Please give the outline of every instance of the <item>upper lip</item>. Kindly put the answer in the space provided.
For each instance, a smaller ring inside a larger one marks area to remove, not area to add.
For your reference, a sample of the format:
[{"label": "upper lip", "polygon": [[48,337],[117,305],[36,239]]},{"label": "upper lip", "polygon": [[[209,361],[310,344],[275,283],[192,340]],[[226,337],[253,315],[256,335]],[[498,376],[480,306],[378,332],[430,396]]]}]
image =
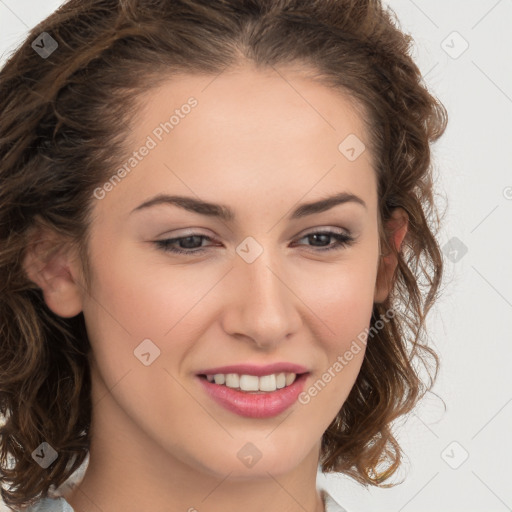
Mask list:
[{"label": "upper lip", "polygon": [[306,367],[297,364],[284,362],[279,362],[273,364],[262,366],[251,364],[238,364],[212,368],[202,370],[196,373],[199,375],[205,375],[226,374],[233,373],[241,375],[243,374],[259,376],[281,373],[292,373],[299,374],[308,372]]}]

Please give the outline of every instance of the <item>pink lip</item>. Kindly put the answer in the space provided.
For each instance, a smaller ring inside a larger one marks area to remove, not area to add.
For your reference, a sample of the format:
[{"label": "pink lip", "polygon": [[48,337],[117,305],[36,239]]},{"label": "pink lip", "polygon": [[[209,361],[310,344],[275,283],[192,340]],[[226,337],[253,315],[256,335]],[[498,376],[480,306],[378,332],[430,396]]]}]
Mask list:
[{"label": "pink lip", "polygon": [[[245,392],[236,390],[223,385],[218,385],[209,381],[204,377],[197,377],[203,387],[210,397],[220,405],[229,410],[241,416],[252,418],[267,418],[277,416],[293,405],[304,388],[305,382],[309,374],[303,374],[297,376],[294,382],[290,385],[272,392]],[[214,369],[216,373],[239,373],[226,371],[224,367],[222,371],[216,371],[219,369]],[[246,368],[243,373],[251,374]],[[264,375],[267,370],[262,373]]]},{"label": "pink lip", "polygon": [[205,375],[226,374],[231,373],[252,375],[259,376],[268,375],[282,372],[299,374],[308,372],[308,369],[303,366],[290,363],[275,363],[264,366],[259,366],[248,364],[231,365],[206,369],[196,372],[196,375]]}]

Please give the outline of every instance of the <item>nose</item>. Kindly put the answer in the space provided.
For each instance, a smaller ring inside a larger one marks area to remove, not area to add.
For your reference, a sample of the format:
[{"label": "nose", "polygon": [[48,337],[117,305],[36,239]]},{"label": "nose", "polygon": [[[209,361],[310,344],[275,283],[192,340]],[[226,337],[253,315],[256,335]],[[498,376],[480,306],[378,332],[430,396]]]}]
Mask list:
[{"label": "nose", "polygon": [[273,257],[271,251],[265,250],[254,262],[248,263],[241,258],[235,260],[235,266],[229,276],[230,297],[228,309],[223,312],[223,327],[226,333],[252,344],[260,349],[270,351],[276,347],[299,330],[301,324],[300,307],[301,301],[294,292],[287,272],[278,262],[277,256]]}]

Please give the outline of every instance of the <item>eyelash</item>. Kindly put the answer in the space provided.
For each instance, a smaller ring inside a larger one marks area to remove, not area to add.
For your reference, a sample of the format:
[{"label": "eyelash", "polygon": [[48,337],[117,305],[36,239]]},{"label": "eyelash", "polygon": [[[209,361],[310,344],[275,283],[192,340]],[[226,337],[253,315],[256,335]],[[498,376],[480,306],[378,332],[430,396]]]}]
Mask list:
[{"label": "eyelash", "polygon": [[[194,249],[179,249],[170,245],[172,244],[190,238],[197,237],[202,238],[208,241],[215,241],[212,238],[205,235],[197,234],[191,234],[187,236],[170,239],[159,240],[155,242],[158,248],[166,252],[170,252],[178,254],[186,254],[190,255],[195,254],[202,253],[209,248],[205,247]],[[325,252],[335,250],[340,250],[353,244],[355,240],[352,236],[332,231],[320,231],[309,233],[300,238],[299,240],[315,235],[328,235],[336,240],[335,244],[326,248],[316,248],[316,252]]]}]

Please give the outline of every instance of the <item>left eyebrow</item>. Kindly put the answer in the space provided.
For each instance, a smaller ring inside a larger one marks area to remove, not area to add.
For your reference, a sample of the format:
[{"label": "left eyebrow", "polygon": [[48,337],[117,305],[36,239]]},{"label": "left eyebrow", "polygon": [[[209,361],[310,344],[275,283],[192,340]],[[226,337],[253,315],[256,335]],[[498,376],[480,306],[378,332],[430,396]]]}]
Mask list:
[{"label": "left eyebrow", "polygon": [[[218,218],[228,222],[233,222],[236,217],[235,213],[229,206],[204,201],[188,196],[159,194],[136,207],[131,213],[157,205],[164,204],[174,205],[189,211],[203,215]],[[367,206],[364,200],[353,194],[345,192],[341,192],[320,200],[299,205],[292,213],[289,217],[290,221],[326,211],[338,205],[349,203],[354,203],[362,206],[367,210]]]}]

